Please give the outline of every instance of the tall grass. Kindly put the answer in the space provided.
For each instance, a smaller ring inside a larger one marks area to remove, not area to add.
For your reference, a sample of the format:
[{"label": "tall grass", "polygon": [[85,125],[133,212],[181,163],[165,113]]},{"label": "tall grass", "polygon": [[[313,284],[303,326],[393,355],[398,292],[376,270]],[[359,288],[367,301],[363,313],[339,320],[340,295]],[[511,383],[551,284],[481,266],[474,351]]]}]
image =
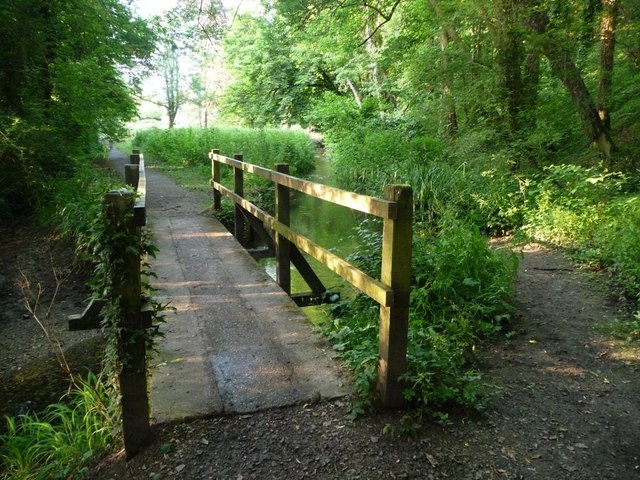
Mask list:
[{"label": "tall grass", "polygon": [[133,141],[135,148],[141,148],[146,157],[156,161],[178,166],[206,166],[210,164],[208,153],[213,149],[219,149],[221,154],[230,157],[237,153],[243,154],[244,160],[248,162],[271,168],[277,163],[289,163],[292,175],[302,176],[312,171],[314,167],[314,146],[309,136],[304,132],[295,130],[275,129],[250,129],[230,127],[217,127],[208,129],[192,128],[185,128],[165,130],[153,129],[138,132]]},{"label": "tall grass", "polygon": [[52,404],[41,414],[24,414],[17,417],[6,417],[7,432],[0,436],[0,459],[2,466],[0,473],[0,480],[11,480],[80,479],[85,477],[88,463],[108,449],[116,432],[118,410],[113,400],[115,397],[113,388],[101,377],[89,374],[86,379],[76,379],[76,386],[61,403]]}]

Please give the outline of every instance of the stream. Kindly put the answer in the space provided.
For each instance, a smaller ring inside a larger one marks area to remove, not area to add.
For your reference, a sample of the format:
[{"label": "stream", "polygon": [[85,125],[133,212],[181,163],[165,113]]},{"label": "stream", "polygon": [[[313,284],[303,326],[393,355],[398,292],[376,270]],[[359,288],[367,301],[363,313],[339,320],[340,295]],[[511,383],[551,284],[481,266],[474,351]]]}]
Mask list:
[{"label": "stream", "polygon": [[[291,215],[290,224],[293,230],[309,238],[322,247],[343,258],[354,252],[360,242],[355,234],[362,215],[352,210],[293,190],[291,201]],[[304,254],[310,264],[327,289],[339,291],[343,299],[354,295],[354,288],[339,276],[311,257]],[[308,180],[335,187],[335,178],[330,161],[322,149],[317,151],[316,158],[316,169]],[[310,290],[295,268],[291,269],[292,293],[306,292]],[[275,279],[275,259],[269,258],[260,262],[271,277]],[[313,320],[317,315],[324,314],[324,310],[318,307],[307,307],[302,310]]]}]

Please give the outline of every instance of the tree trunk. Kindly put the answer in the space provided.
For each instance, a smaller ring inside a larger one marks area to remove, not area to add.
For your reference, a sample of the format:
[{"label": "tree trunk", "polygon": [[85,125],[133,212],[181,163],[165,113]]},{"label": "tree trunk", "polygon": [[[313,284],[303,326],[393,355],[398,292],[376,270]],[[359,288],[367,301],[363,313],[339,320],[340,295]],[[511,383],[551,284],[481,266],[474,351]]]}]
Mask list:
[{"label": "tree trunk", "polygon": [[502,75],[501,79],[511,138],[522,137],[536,125],[535,108],[537,100],[539,73],[539,53],[526,44],[522,24],[529,22],[529,3],[525,0],[502,0],[500,10],[494,31],[498,46],[498,62]]},{"label": "tree trunk", "polygon": [[614,62],[615,40],[615,31],[618,12],[618,0],[602,0],[602,5],[603,9],[600,27],[601,50],[600,61],[599,94],[599,103],[598,108],[599,116],[606,130],[610,128],[610,101],[612,85],[612,78]]},{"label": "tree trunk", "polygon": [[440,34],[440,45],[443,69],[442,95],[446,107],[445,126],[447,137],[452,140],[455,138],[458,132],[458,125],[455,99],[452,93],[451,86],[453,82],[453,75],[449,68],[448,56],[449,44],[451,40],[459,40],[457,33],[452,27],[446,25],[439,5],[436,0],[430,0],[430,3],[436,15],[442,23]]},{"label": "tree trunk", "polygon": [[607,127],[600,117],[592,97],[585,84],[581,74],[563,40],[558,38],[548,31],[549,18],[545,11],[537,11],[530,21],[531,27],[541,35],[539,40],[541,45],[542,51],[548,60],[553,74],[561,81],[569,93],[580,117],[583,129],[587,137],[608,160],[614,147]]}]

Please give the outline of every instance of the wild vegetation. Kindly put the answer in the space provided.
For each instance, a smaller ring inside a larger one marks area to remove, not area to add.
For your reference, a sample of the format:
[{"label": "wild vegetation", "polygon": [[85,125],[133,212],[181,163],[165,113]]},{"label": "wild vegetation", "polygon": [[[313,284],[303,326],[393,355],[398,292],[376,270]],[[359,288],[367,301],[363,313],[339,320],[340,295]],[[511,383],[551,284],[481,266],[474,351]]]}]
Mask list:
[{"label": "wild vegetation", "polygon": [[[633,39],[640,29],[640,12],[634,2],[615,0],[581,2],[529,1],[452,2],[441,0],[338,3],[319,0],[282,0],[271,2],[268,18],[245,16],[234,24],[225,43],[235,80],[221,101],[227,117],[252,125],[300,124],[322,131],[342,187],[377,195],[385,183],[408,183],[414,187],[416,212],[414,273],[411,303],[411,341],[406,396],[433,411],[452,402],[467,406],[479,405],[479,378],[469,354],[483,334],[499,331],[510,315],[506,300],[515,260],[498,258],[480,234],[513,234],[565,246],[592,265],[609,268],[620,295],[637,300],[640,271],[633,262],[639,244],[636,239],[638,187],[634,179],[639,151],[638,52]],[[376,315],[367,300],[360,299],[337,311],[339,317],[325,328],[345,357],[361,374],[361,386],[369,386],[375,373]],[[354,256],[365,268],[378,267],[368,249]]]},{"label": "wild vegetation", "polygon": [[[154,66],[165,75],[166,98],[163,102],[173,125],[178,108],[188,97],[175,55],[196,38],[203,71],[191,81],[192,96],[202,111],[202,125],[217,107],[226,121],[258,129],[176,129],[142,131],[135,140],[149,157],[165,160],[167,168],[193,168],[204,180],[208,175],[207,151],[219,147],[224,154],[244,153],[246,160],[265,165],[287,160],[297,175],[310,173],[313,155],[310,140],[298,132],[276,133],[271,127],[298,125],[321,132],[342,188],[378,195],[386,182],[412,184],[416,208],[407,398],[440,418],[451,403],[473,408],[481,407],[485,388],[473,360],[474,347],[486,335],[504,331],[509,319],[509,287],[516,259],[489,249],[486,236],[510,234],[563,246],[590,267],[607,270],[617,296],[636,303],[640,295],[640,205],[637,175],[640,138],[640,4],[632,0],[491,0],[480,2],[401,0],[338,2],[323,0],[274,0],[265,2],[266,15],[225,15],[219,2],[183,1],[166,21],[154,19],[160,42]],[[100,150],[99,136],[116,138],[123,133],[123,122],[135,116],[134,96],[142,68],[154,50],[154,31],[119,1],[60,0],[53,2],[0,0],[2,19],[0,63],[0,216],[32,213],[41,206],[41,218],[59,218],[62,230],[77,240],[80,254],[93,259],[92,232],[85,227],[96,209],[74,195],[94,178],[85,168]],[[360,297],[335,309],[333,318],[321,327],[360,376],[360,391],[369,393],[375,370],[377,318],[370,302]],[[224,81],[212,82],[212,60],[223,50],[232,81],[222,95],[218,92]],[[379,268],[379,258],[368,249],[354,253],[354,261],[372,273]],[[380,241],[377,229],[365,223],[359,232],[370,246]],[[638,320],[615,328],[631,340],[640,337]],[[12,432],[21,436],[19,423]]]}]

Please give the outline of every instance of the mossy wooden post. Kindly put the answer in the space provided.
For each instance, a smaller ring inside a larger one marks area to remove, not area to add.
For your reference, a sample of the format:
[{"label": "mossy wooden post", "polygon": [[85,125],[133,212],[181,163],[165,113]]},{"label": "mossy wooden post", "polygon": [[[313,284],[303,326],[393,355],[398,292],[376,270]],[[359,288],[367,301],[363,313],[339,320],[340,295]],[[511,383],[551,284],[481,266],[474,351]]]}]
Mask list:
[{"label": "mossy wooden post", "polygon": [[[245,246],[245,240],[244,236],[245,228],[245,218],[240,207],[237,203],[235,206],[234,225],[234,235],[235,237],[241,245]],[[242,197],[244,188],[243,185],[243,169],[234,167],[234,193]],[[243,162],[243,155],[239,154],[234,154],[234,159]]]},{"label": "mossy wooden post", "polygon": [[[138,253],[124,242],[115,253],[116,257],[122,259],[121,268],[114,277],[113,296],[121,299],[123,317],[122,332],[118,349],[122,354],[123,369],[118,376],[121,395],[122,425],[126,457],[130,458],[141,450],[148,441],[150,435],[145,336],[142,332],[141,301],[140,258]],[[119,190],[106,193],[104,200],[108,218],[113,229],[122,229],[117,235],[130,239],[139,239],[140,235],[134,221],[133,210],[135,196],[133,191]]]},{"label": "mossy wooden post", "polygon": [[[212,155],[212,177],[213,181],[219,183],[221,178],[220,171],[220,163],[214,159]],[[214,189],[213,191],[214,205],[214,210],[219,210],[221,207],[221,194],[218,190]],[[213,149],[212,152],[213,155],[217,155],[221,152],[217,149]]]},{"label": "mossy wooden post", "polygon": [[385,189],[384,199],[397,202],[397,216],[393,218],[384,220],[382,254],[381,281],[393,289],[393,303],[390,307],[380,306],[380,313],[378,387],[379,400],[384,407],[400,407],[405,403],[403,395],[403,386],[399,378],[406,370],[406,362],[412,247],[412,223],[413,205],[412,190],[410,186],[402,185],[387,185]]},{"label": "mossy wooden post", "polygon": [[[276,281],[287,294],[291,294],[291,275],[290,271],[291,257],[291,247],[289,241],[284,237],[276,232],[275,239],[276,271]],[[285,225],[289,226],[290,222],[290,195],[289,188],[280,184],[276,184],[276,220]],[[289,165],[284,163],[278,163],[275,166],[277,172],[289,174]]]}]

